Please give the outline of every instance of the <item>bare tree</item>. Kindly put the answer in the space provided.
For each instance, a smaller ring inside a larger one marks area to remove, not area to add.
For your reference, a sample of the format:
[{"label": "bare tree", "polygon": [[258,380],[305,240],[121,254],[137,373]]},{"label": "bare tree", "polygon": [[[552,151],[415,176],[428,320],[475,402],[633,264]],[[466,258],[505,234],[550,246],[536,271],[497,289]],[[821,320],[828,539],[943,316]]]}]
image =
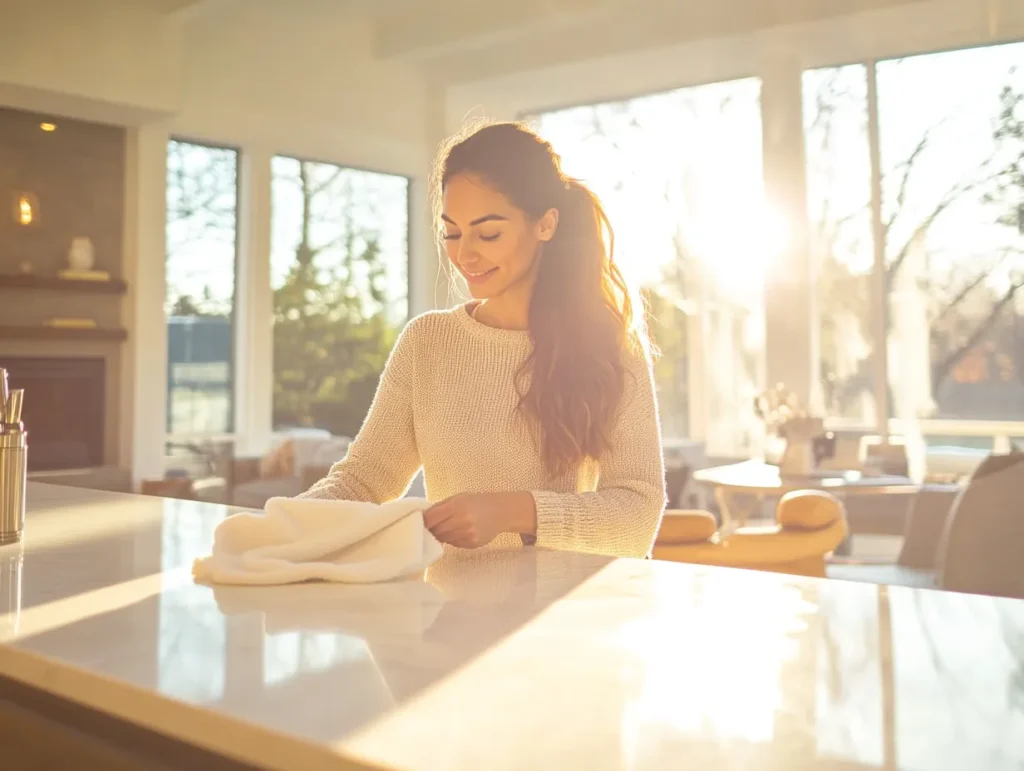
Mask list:
[{"label": "bare tree", "polygon": [[[677,219],[673,224],[673,244],[678,259],[664,266],[661,281],[640,287],[641,298],[648,316],[649,330],[657,352],[654,368],[662,415],[668,433],[683,435],[688,434],[689,390],[687,370],[690,363],[687,337],[688,293],[692,293],[689,277],[692,269],[682,220]],[[635,108],[636,100],[627,101],[576,108],[571,117],[578,121],[579,141],[607,149],[609,157],[616,161],[604,170],[603,184],[616,193],[628,192],[628,173],[616,174],[619,164],[625,163],[630,145],[644,140],[644,128],[637,117]],[[679,210],[685,208],[671,182],[667,181],[661,194],[667,206]],[[617,243],[615,256],[622,261],[631,259]],[[684,174],[685,170],[673,170],[672,174]]]},{"label": "bare tree", "polygon": [[373,209],[377,203],[371,191],[355,189],[363,172],[307,161],[284,161],[276,168],[277,183],[294,185],[298,196],[295,258],[281,284],[274,289],[275,423],[314,424],[345,435],[354,435],[366,413],[384,363],[397,332],[388,319],[390,297],[386,283],[387,268],[380,242],[383,223],[374,212],[357,215],[357,209]]},{"label": "bare tree", "polygon": [[[237,204],[237,153],[232,150],[208,147],[173,140],[168,144],[166,200],[167,233],[166,242],[166,258],[169,264],[198,242],[209,240],[223,240],[233,242],[236,236]],[[174,315],[224,315],[225,309],[213,297],[210,285],[206,284],[198,297],[174,283],[175,271],[169,270],[168,301],[169,312]]]},{"label": "bare tree", "polygon": [[[998,149],[975,171],[946,188],[924,212],[907,205],[908,198],[926,167],[928,152],[933,149],[944,122],[929,127],[906,156],[883,171],[883,190],[887,195],[883,223],[887,260],[886,287],[890,290],[910,255],[945,215],[967,200],[1019,199],[1024,186],[1019,175],[1021,160],[1021,94],[1008,84],[1001,93],[1002,113],[993,135]],[[992,293],[990,277],[1020,256],[1020,248],[1011,248],[994,255],[984,255],[948,275],[927,277],[921,288],[931,296],[932,387],[935,393],[955,368],[1014,307],[1014,301],[1024,284],[1024,275],[1013,274],[1005,289],[988,303],[984,312],[977,312],[977,298]],[[853,275],[837,256],[837,244],[865,237],[869,200],[849,212],[836,212],[826,197],[812,225],[822,249],[822,274],[829,283],[823,286],[823,311],[827,325],[829,313],[845,310],[866,323],[870,312],[867,277]],[[821,78],[812,99],[814,113],[808,122],[808,136],[815,152],[825,155],[831,151],[838,105],[861,96],[852,94],[837,69]],[[864,370],[836,394],[840,401],[870,387],[866,360]],[[1015,142],[1017,150],[1007,162],[1005,154]],[[1008,225],[1013,214],[1008,213],[1000,221]],[[864,328],[864,338],[870,339],[869,329]],[[865,120],[863,145],[867,146]],[[973,314],[963,312],[970,306]]]},{"label": "bare tree", "polygon": [[[687,89],[665,94],[576,108],[538,118],[538,128],[558,134],[568,132],[576,143],[585,145],[598,159],[587,173],[601,194],[640,198],[652,206],[646,213],[650,228],[664,234],[665,260],[656,279],[651,279],[640,289],[648,313],[650,333],[658,351],[654,368],[665,432],[676,435],[689,434],[689,368],[692,364],[689,317],[697,311],[697,293],[714,293],[719,301],[727,303],[733,298],[710,285],[698,286],[697,279],[703,275],[711,282],[714,277],[695,252],[694,213],[701,210],[706,192],[701,183],[708,159],[695,144],[692,152],[671,153],[663,169],[644,168],[642,187],[632,176],[647,160],[639,150],[652,144],[652,132],[664,131],[667,120],[682,136],[686,125],[698,125],[707,118],[725,120],[735,100],[731,90],[703,92],[699,97],[694,90]],[[758,382],[759,364],[756,356],[748,355],[731,313],[713,315],[724,324],[721,334],[732,334],[736,365],[746,376],[735,381],[742,388],[741,381]],[[649,255],[626,255],[617,243],[617,255],[624,260],[649,264]],[[742,299],[734,301],[736,318],[744,314]],[[746,429],[730,425],[730,431],[738,437]],[[652,190],[651,172],[659,174]]]}]

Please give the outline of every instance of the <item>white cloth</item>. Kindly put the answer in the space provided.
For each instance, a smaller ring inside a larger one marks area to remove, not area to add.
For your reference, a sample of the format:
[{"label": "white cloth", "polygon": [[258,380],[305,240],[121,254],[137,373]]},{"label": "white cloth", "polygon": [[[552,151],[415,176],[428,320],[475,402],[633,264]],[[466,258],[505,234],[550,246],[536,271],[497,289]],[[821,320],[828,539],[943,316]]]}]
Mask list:
[{"label": "white cloth", "polygon": [[439,559],[444,549],[424,525],[422,512],[430,505],[425,499],[405,498],[384,504],[292,498],[272,498],[266,504],[264,513],[242,513],[229,516],[215,528],[211,555],[193,561],[193,574],[197,580],[208,583],[273,585],[315,580],[349,583],[369,583],[385,581],[421,572]]}]

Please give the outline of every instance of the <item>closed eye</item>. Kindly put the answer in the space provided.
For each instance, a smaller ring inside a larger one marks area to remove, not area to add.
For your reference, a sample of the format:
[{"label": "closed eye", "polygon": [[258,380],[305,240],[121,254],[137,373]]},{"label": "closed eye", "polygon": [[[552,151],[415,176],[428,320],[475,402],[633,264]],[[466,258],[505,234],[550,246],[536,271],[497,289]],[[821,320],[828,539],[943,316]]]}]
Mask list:
[{"label": "closed eye", "polygon": [[445,234],[444,236],[444,240],[449,241],[457,240],[460,238],[460,234]]},{"label": "closed eye", "polygon": [[495,241],[499,239],[502,233],[497,233],[492,235],[481,235],[480,238],[483,241],[487,242],[491,242]]}]

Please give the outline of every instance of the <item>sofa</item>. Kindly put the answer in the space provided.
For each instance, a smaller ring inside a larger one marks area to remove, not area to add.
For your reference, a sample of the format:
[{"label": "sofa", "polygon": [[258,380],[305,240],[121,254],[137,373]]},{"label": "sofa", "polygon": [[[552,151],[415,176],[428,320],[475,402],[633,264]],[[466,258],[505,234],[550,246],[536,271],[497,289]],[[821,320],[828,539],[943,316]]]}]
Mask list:
[{"label": "sofa", "polygon": [[[288,432],[278,436],[270,450],[261,457],[236,457],[233,464],[230,505],[261,510],[271,497],[293,497],[305,491],[328,474],[332,466],[344,457],[352,440],[346,437],[335,437],[325,431],[311,429]],[[408,498],[425,496],[422,474],[418,474],[407,493]]]},{"label": "sofa", "polygon": [[269,451],[261,456],[234,458],[230,504],[241,507],[261,509],[271,497],[293,497],[308,489],[315,482],[326,475],[333,464],[344,457],[351,442],[349,438],[332,436],[329,432],[315,429],[297,429],[277,435]]},{"label": "sofa", "polygon": [[[271,497],[293,497],[303,492],[328,474],[332,465],[344,457],[352,440],[346,437],[337,437],[318,429],[296,429],[278,435],[269,451],[261,456],[234,458],[231,476],[230,505],[260,510]],[[702,507],[708,504],[702,490],[691,484],[692,470],[707,466],[703,443],[689,440],[666,440],[664,446],[667,491],[670,507]],[[426,497],[422,471],[414,479],[405,497]]]}]

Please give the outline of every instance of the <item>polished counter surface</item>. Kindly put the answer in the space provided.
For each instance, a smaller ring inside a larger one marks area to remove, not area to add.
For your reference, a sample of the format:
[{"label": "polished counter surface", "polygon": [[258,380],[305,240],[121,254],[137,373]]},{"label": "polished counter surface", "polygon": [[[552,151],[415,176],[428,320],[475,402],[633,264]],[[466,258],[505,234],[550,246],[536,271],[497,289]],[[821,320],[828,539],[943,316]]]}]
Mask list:
[{"label": "polished counter surface", "polygon": [[443,560],[421,580],[370,586],[307,585],[266,588],[201,586],[190,579],[191,560],[208,552],[214,526],[231,510],[217,505],[85,491],[32,483],[24,543],[0,548],[0,674],[225,756],[268,768],[585,769],[1024,769],[1024,602],[733,570],[542,551],[478,552]]}]

